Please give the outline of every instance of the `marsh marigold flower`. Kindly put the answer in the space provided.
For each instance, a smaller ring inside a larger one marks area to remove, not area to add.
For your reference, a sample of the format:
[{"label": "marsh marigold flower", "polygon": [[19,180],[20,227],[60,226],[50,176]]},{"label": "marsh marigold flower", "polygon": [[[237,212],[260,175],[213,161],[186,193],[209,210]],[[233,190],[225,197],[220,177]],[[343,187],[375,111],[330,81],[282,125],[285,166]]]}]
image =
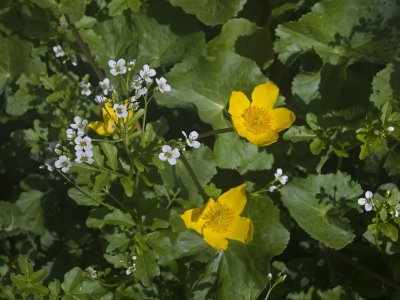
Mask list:
[{"label": "marsh marigold flower", "polygon": [[[103,121],[97,121],[89,123],[88,127],[93,130],[98,134],[102,136],[112,136],[115,132],[119,131],[118,124],[118,118],[117,114],[114,109],[108,100],[104,105],[103,110],[102,108]],[[125,123],[134,116],[132,110],[129,110],[126,118],[123,118],[123,122]],[[130,126],[129,131],[133,130],[136,126]],[[128,103],[123,104],[126,106]]]},{"label": "marsh marigold flower", "polygon": [[244,93],[235,91],[231,94],[229,106],[229,112],[231,116],[234,127],[239,136],[243,137],[252,143],[258,146],[266,146],[277,141],[279,132],[290,127],[295,120],[295,114],[291,111],[285,108],[273,108],[279,93],[279,88],[271,82],[256,86],[253,91],[251,103]]},{"label": "marsh marigold flower", "polygon": [[185,212],[181,216],[187,228],[193,229],[204,236],[204,240],[212,247],[218,250],[226,250],[228,246],[228,239],[235,240],[246,243],[252,240],[254,230],[252,220],[248,218],[239,216],[242,212],[247,201],[245,194],[245,189],[246,185],[244,184],[231,189],[219,197],[217,201],[210,198],[204,207],[192,209]]}]

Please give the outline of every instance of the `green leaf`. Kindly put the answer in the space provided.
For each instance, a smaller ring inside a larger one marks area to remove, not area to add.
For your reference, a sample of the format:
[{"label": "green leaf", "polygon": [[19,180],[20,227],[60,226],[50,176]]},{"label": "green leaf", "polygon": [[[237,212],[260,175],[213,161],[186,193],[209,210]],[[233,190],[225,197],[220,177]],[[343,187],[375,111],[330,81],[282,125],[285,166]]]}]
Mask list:
[{"label": "green leaf", "polygon": [[163,236],[161,232],[157,231],[155,231],[150,233],[146,236],[147,240],[147,245],[151,247],[154,251],[157,256],[158,260],[161,265],[164,265],[174,259],[174,248],[173,248],[170,240],[167,236]]},{"label": "green leaf", "polygon": [[310,144],[310,150],[312,154],[317,155],[321,153],[324,148],[325,150],[325,142],[319,138],[315,138]]},{"label": "green leaf", "polygon": [[190,14],[195,14],[198,19],[202,22],[207,25],[215,25],[224,23],[236,15],[243,7],[246,2],[246,0],[201,0],[196,1],[188,0],[169,0],[172,5],[181,7],[184,11]]},{"label": "green leaf", "polygon": [[104,289],[98,282],[85,279],[84,272],[79,267],[75,267],[67,272],[64,276],[64,281],[61,285],[62,290],[64,291],[64,295],[63,299],[67,300],[80,299],[90,299],[104,295],[105,291]]},{"label": "green leaf", "polygon": [[378,230],[388,237],[394,242],[398,240],[398,230],[393,224],[389,223],[378,223],[377,226],[377,230]]},{"label": "green leaf", "polygon": [[14,116],[20,116],[26,113],[31,106],[30,105],[30,104],[35,98],[28,90],[24,89],[19,89],[16,93],[7,97],[6,106],[6,110],[7,114]]},{"label": "green leaf", "polygon": [[133,194],[134,186],[134,182],[131,178],[125,177],[121,177],[120,180],[120,182],[122,186],[127,197],[131,197]]},{"label": "green leaf", "polygon": [[41,204],[41,200],[43,196],[43,192],[36,190],[30,190],[29,192],[25,192],[21,193],[19,198],[16,202],[17,207],[19,208],[22,213],[22,218],[16,221],[20,227],[35,234],[39,235],[43,234],[44,230],[44,225],[43,212]]},{"label": "green leaf", "polygon": [[74,187],[69,189],[68,192],[68,196],[75,201],[78,205],[89,206],[99,206],[103,200],[103,198],[104,194],[102,193],[92,191],[88,188],[84,186],[80,190]]},{"label": "green leaf", "polygon": [[84,16],[84,14],[86,6],[86,1],[76,0],[61,0],[60,7],[61,13],[69,16],[72,23],[76,22]]},{"label": "green leaf", "polygon": [[[351,60],[352,63],[358,60],[366,60],[375,63],[386,63],[394,54],[394,47],[390,43],[390,39],[386,38],[383,34],[370,34],[375,30],[377,31],[382,30],[382,26],[386,25],[387,30],[391,33],[392,29],[389,24],[380,24],[379,21],[374,23],[375,18],[379,20],[380,16],[385,15],[385,6],[380,1],[364,0],[356,0],[352,1],[342,0],[323,0],[312,7],[311,12],[301,17],[298,21],[285,23],[277,26],[276,33],[278,37],[275,43],[274,48],[282,62],[290,65],[295,60],[302,54],[310,51],[314,51],[321,57],[324,62],[328,62],[335,65],[342,61],[347,61]],[[361,23],[363,19],[365,22]]]},{"label": "green leaf", "polygon": [[110,176],[111,177],[109,173],[100,173],[95,177],[95,181],[93,187],[93,191],[96,192],[101,192],[108,184],[110,180]]},{"label": "green leaf", "polygon": [[118,151],[116,147],[110,143],[100,143],[101,148],[104,154],[106,155],[107,159],[106,164],[114,170],[117,170],[118,166]]},{"label": "green leaf", "polygon": [[309,104],[312,101],[320,97],[319,88],[320,83],[321,79],[321,75],[320,72],[306,72],[302,73],[298,73],[294,78],[292,84],[292,94],[299,96],[303,100],[305,104]]},{"label": "green leaf", "polygon": [[97,208],[92,210],[89,216],[86,221],[86,226],[93,228],[101,228],[107,225],[122,226],[129,229],[134,227],[135,223],[130,214],[122,211],[118,209],[115,209],[110,212],[110,210],[106,208],[102,207],[103,208]]},{"label": "green leaf", "polygon": [[46,276],[46,272],[44,269],[34,272],[33,269],[34,264],[29,260],[27,256],[21,254],[18,258],[18,263],[20,270],[23,273],[17,275],[13,273],[10,277],[12,281],[16,286],[19,291],[25,298],[29,295],[35,295],[41,297],[43,297],[49,293],[48,289],[44,286],[41,283]]},{"label": "green leaf", "polygon": [[257,30],[257,25],[247,20],[242,18],[228,20],[222,27],[221,32],[218,36],[211,40],[207,44],[207,54],[211,56],[216,56],[219,52],[223,51],[230,52],[235,52],[235,44],[237,40],[240,36],[244,36],[249,35],[253,33]]},{"label": "green leaf", "polygon": [[203,239],[199,234],[189,231],[185,230],[185,231],[179,233],[176,239],[173,244],[175,250],[175,254],[176,258],[180,258],[186,256],[192,256],[202,252],[203,251],[208,248],[207,244],[203,240]]},{"label": "green leaf", "polygon": [[317,137],[316,133],[312,130],[303,126],[292,126],[283,134],[283,138],[286,140],[292,141],[293,142],[297,142],[308,141]]},{"label": "green leaf", "polygon": [[32,47],[31,43],[21,40],[15,37],[2,37],[0,34],[0,53],[2,53],[2,58],[0,62],[0,94],[2,94],[5,88],[8,84],[12,82],[16,79],[23,73],[29,74],[33,73],[40,74],[39,67],[40,61],[39,57],[31,58],[30,59],[30,55]]},{"label": "green leaf", "polygon": [[282,201],[298,224],[302,228],[313,238],[323,243],[327,246],[336,249],[340,249],[344,247],[354,239],[354,235],[350,226],[349,220],[344,215],[343,207],[351,207],[357,196],[363,193],[361,187],[351,179],[349,175],[339,172],[335,174],[330,174],[310,175],[306,178],[295,178],[282,188],[281,192],[282,196]]},{"label": "green leaf", "polygon": [[156,260],[156,256],[155,252],[151,250],[146,247],[141,247],[138,248],[137,254],[136,265],[136,270],[134,273],[134,277],[140,281],[144,286],[149,287],[152,285],[152,281],[154,277],[160,275],[160,270]]},{"label": "green leaf", "polygon": [[141,5],[141,1],[139,0],[113,0],[108,4],[109,12],[110,17],[114,17],[122,14],[124,10],[128,9],[128,8],[132,10],[133,12],[137,12],[139,9]]},{"label": "green leaf", "polygon": [[391,85],[392,80],[392,76],[394,73],[394,69],[392,64],[388,64],[386,67],[375,75],[372,82],[372,93],[370,99],[378,109],[382,107],[386,102],[394,100],[394,91]]}]

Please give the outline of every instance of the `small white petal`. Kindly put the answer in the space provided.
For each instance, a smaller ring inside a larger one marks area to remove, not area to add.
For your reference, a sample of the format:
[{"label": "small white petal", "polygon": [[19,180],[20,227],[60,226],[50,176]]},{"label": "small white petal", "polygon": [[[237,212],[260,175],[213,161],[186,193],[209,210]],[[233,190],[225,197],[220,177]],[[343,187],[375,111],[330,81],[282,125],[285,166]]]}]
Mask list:
[{"label": "small white petal", "polygon": [[171,153],[174,158],[176,158],[180,157],[180,153],[178,149],[176,148],[174,148]]},{"label": "small white petal", "polygon": [[365,205],[367,201],[366,200],[365,198],[359,198],[358,200],[358,204],[361,205]]},{"label": "small white petal", "polygon": [[373,208],[373,204],[371,203],[366,203],[365,206],[365,210],[367,211],[371,211]]},{"label": "small white petal", "polygon": [[282,169],[280,168],[278,168],[275,173],[275,177],[278,177],[282,175],[283,173]]},{"label": "small white petal", "polygon": [[372,199],[373,197],[373,193],[371,191],[367,191],[365,194],[365,197],[368,199]]},{"label": "small white petal", "polygon": [[201,143],[197,141],[193,141],[191,147],[195,148],[199,148],[201,145]]},{"label": "small white petal", "polygon": [[172,157],[168,158],[168,163],[171,165],[175,165],[176,163],[176,158]]},{"label": "small white petal", "polygon": [[109,67],[111,68],[115,68],[115,67],[117,63],[113,60],[109,60],[108,63]]},{"label": "small white petal", "polygon": [[172,148],[168,145],[163,145],[162,147],[162,151],[165,153],[166,152],[171,152]]},{"label": "small white petal", "polygon": [[168,159],[165,153],[163,152],[159,154],[159,159],[163,161],[166,161]]},{"label": "small white petal", "polygon": [[189,134],[189,139],[196,140],[197,140],[198,136],[199,136],[198,133],[199,132],[193,131]]}]

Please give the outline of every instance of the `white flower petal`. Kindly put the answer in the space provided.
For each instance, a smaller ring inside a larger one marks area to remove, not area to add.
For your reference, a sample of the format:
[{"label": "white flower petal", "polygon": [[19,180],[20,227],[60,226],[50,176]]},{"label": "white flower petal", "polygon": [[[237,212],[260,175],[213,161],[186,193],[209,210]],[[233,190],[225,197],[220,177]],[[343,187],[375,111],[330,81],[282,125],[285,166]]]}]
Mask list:
[{"label": "white flower petal", "polygon": [[163,145],[162,147],[162,151],[165,153],[166,152],[171,152],[172,148],[168,145]]},{"label": "white flower petal", "polygon": [[178,149],[176,148],[174,148],[171,153],[174,158],[176,158],[180,157],[180,153]]},{"label": "white flower petal", "polygon": [[373,193],[371,191],[367,191],[365,194],[365,197],[368,199],[372,199],[373,197]]},{"label": "white flower petal", "polygon": [[189,135],[189,139],[196,140],[197,140],[198,136],[199,136],[198,132],[194,131],[192,131]]},{"label": "white flower petal", "polygon": [[371,203],[366,203],[365,206],[365,210],[367,211],[371,211],[372,210],[374,205]]},{"label": "white flower petal", "polygon": [[167,158],[165,153],[163,152],[159,154],[159,159],[163,161],[165,161],[169,158]]},{"label": "white flower petal", "polygon": [[358,204],[361,205],[365,205],[367,201],[366,200],[365,198],[359,198],[358,200]]},{"label": "white flower petal", "polygon": [[168,158],[168,163],[171,165],[175,165],[176,163],[176,158],[172,157]]},{"label": "white flower petal", "polygon": [[109,59],[108,64],[110,68],[115,68],[116,64],[117,64],[116,61],[112,60],[110,60]]}]

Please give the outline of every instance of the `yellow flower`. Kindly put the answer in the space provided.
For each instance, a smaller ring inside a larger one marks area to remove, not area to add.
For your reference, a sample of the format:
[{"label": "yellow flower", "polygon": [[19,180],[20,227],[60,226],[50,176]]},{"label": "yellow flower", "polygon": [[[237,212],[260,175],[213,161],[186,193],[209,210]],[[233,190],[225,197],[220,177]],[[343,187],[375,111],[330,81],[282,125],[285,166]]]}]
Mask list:
[{"label": "yellow flower", "polygon": [[279,132],[290,127],[295,120],[295,114],[291,111],[285,108],[273,108],[279,93],[279,88],[271,82],[256,86],[253,91],[251,103],[244,93],[235,91],[231,94],[229,106],[229,112],[232,118],[233,126],[238,134],[257,146],[266,146],[277,141]]},{"label": "yellow flower", "polygon": [[219,197],[217,201],[210,198],[204,207],[187,210],[181,217],[188,228],[193,229],[204,236],[204,240],[212,247],[219,250],[226,250],[228,246],[228,239],[237,240],[244,243],[248,243],[252,240],[254,228],[251,219],[239,216],[242,212],[247,201],[246,197],[244,193],[246,185],[243,184],[239,186],[231,189]]},{"label": "yellow flower", "polygon": [[[110,136],[119,131],[118,124],[118,118],[114,110],[109,101],[104,104],[103,110],[102,108],[103,121],[97,121],[89,123],[88,127],[93,130],[98,134],[102,136]],[[125,123],[134,116],[132,110],[128,110],[128,117],[123,119],[124,124]],[[133,130],[136,127],[134,126],[129,127],[129,131]],[[125,102],[125,107],[127,104]]]}]

